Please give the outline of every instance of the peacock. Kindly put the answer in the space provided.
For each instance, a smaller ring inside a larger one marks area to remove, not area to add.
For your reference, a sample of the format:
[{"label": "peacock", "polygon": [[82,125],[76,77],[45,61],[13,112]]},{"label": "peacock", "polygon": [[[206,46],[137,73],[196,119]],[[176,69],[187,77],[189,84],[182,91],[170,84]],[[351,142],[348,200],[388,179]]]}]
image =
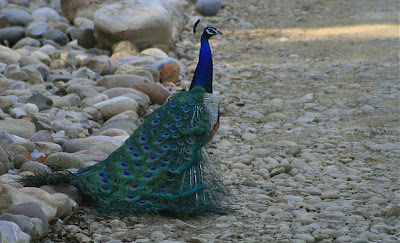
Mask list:
[{"label": "peacock", "polygon": [[[220,178],[216,175],[214,166],[209,160],[204,147],[212,138],[218,129],[220,114],[218,100],[212,91],[213,71],[213,65],[211,49],[209,43],[209,38],[222,33],[214,27],[208,26],[203,29],[201,37],[201,45],[198,62],[189,91],[183,91],[171,95],[166,102],[145,119],[141,126],[126,140],[124,144],[103,161],[74,173],[66,173],[47,175],[40,174],[28,177],[24,181],[52,184],[69,183],[75,186],[87,197],[96,204],[96,209],[108,213],[135,214],[145,212],[155,213],[190,214],[197,214],[207,212],[223,212],[221,205],[221,199],[225,191],[220,182]],[[199,21],[198,19],[193,28],[194,34]]]}]

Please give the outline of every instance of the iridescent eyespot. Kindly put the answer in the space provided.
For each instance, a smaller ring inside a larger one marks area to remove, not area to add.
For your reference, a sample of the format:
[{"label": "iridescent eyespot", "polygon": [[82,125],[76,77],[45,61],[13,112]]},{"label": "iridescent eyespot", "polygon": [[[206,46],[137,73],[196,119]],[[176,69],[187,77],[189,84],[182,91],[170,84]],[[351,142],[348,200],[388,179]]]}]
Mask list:
[{"label": "iridescent eyespot", "polygon": [[135,149],[136,148],[131,146],[130,145],[129,150],[134,151]]},{"label": "iridescent eyespot", "polygon": [[122,162],[119,164],[123,167],[125,167],[129,165],[125,162]]},{"label": "iridescent eyespot", "polygon": [[149,178],[153,176],[153,174],[149,173],[144,176],[147,178]]},{"label": "iridescent eyespot", "polygon": [[135,198],[137,197],[133,195],[130,196],[127,196],[126,199],[127,201],[131,201]]},{"label": "iridescent eyespot", "polygon": [[105,173],[99,173],[98,175],[101,177],[105,177]]}]

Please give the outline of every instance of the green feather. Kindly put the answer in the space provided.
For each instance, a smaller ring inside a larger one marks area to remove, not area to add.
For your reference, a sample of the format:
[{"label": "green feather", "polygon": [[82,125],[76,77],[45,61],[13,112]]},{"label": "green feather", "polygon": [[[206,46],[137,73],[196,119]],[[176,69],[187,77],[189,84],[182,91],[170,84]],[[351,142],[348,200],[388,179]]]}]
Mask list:
[{"label": "green feather", "polygon": [[211,114],[204,105],[204,95],[206,91],[200,87],[195,87],[191,91],[181,92],[171,97],[165,104],[154,111],[120,148],[113,152],[106,160],[72,175],[72,183],[97,203],[98,209],[102,211],[133,212],[147,211],[152,212],[165,211],[182,214],[187,214],[219,209],[219,202],[220,193],[214,176],[204,174],[209,161],[204,156],[203,146],[209,141],[212,131],[212,127],[209,122]]}]

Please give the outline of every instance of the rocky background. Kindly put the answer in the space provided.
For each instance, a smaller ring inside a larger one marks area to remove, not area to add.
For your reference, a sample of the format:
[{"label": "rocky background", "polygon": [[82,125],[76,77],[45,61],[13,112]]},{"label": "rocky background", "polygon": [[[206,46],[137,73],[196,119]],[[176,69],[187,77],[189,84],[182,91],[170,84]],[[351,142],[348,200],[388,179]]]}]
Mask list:
[{"label": "rocky background", "polygon": [[[90,0],[20,0],[0,0],[0,241],[17,242],[245,242],[398,242],[400,237],[400,189],[399,48],[399,13],[397,1],[246,0],[214,1],[159,0],[100,1]],[[192,25],[199,18],[225,33],[211,40],[214,58],[214,89],[221,102],[221,128],[208,147],[211,159],[221,165],[229,195],[227,199],[232,214],[222,216],[213,214],[192,218],[171,218],[152,215],[119,217],[101,215],[90,207],[80,206],[81,196],[74,187],[46,186],[39,188],[24,187],[17,181],[24,175],[37,171],[49,171],[51,166],[74,171],[101,161],[124,142],[140,124],[143,117],[162,104],[170,93],[188,88],[197,62],[199,42],[192,34]]]}]

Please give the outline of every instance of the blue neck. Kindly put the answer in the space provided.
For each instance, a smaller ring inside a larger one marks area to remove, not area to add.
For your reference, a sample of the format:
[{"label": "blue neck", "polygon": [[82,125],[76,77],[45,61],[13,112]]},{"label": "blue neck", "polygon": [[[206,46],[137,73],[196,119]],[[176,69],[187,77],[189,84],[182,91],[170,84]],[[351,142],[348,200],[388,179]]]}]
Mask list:
[{"label": "blue neck", "polygon": [[203,35],[202,34],[201,41],[201,46],[199,56],[199,61],[196,68],[192,82],[190,87],[190,91],[193,87],[198,86],[204,87],[207,92],[212,93],[212,85],[213,71],[213,67],[212,56],[210,46],[208,40],[208,38]]}]

